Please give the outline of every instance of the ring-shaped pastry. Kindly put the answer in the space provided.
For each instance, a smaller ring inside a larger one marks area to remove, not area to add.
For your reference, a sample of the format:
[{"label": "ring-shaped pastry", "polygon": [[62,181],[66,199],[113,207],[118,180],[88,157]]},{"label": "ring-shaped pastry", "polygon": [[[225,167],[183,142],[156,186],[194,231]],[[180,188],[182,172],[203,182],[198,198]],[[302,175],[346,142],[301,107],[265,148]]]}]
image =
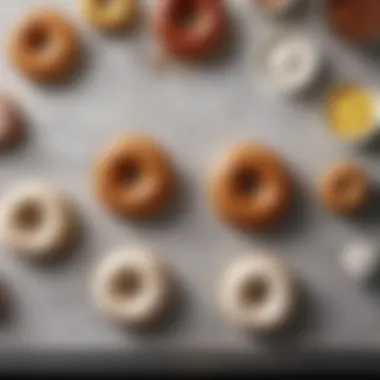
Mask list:
[{"label": "ring-shaped pastry", "polygon": [[260,229],[269,227],[283,217],[292,199],[292,193],[291,178],[280,158],[268,148],[261,144],[240,144],[233,149],[215,166],[211,177],[210,196],[212,205],[219,216],[223,219],[244,228]]},{"label": "ring-shaped pastry", "polygon": [[146,136],[140,135],[130,135],[119,139],[102,152],[95,164],[93,176],[96,194],[103,204],[112,211],[123,216],[135,218],[145,217],[156,212],[164,206],[172,195],[174,178],[173,170],[167,155],[153,140]]},{"label": "ring-shaped pastry", "polygon": [[244,256],[234,261],[222,275],[219,290],[219,300],[222,311],[230,321],[242,329],[255,333],[273,333],[284,327],[290,321],[296,306],[297,294],[295,282],[290,272],[281,261],[271,255],[258,253]]},{"label": "ring-shaped pastry", "polygon": [[72,242],[76,232],[77,222],[73,208],[68,199],[56,188],[48,184],[35,182],[37,183],[27,183],[10,190],[1,201],[0,206],[0,225],[1,237],[6,246],[28,259],[45,259],[50,258],[58,254]]},{"label": "ring-shaped pastry", "polygon": [[165,265],[149,251],[121,249],[112,252],[104,259],[96,270],[93,283],[93,292],[95,303],[104,314],[114,322],[133,328],[141,328],[158,322],[168,308],[171,297],[171,278]]},{"label": "ring-shaped pastry", "polygon": [[159,40],[168,51],[174,55],[181,58],[197,58],[214,53],[220,46],[226,34],[228,27],[228,22],[226,10],[222,0],[161,0],[157,6],[154,16],[154,30]]},{"label": "ring-shaped pastry", "polygon": [[331,167],[322,177],[319,182],[318,187],[319,198],[324,206],[330,211],[342,214],[352,214],[361,211],[370,198],[370,181],[365,171],[355,163],[349,162],[340,162]]},{"label": "ring-shaped pastry", "polygon": [[28,77],[34,80],[46,82],[57,81],[67,77],[73,72],[78,62],[79,54],[79,41],[72,25],[63,15],[57,11],[52,9],[39,9],[29,13],[17,23],[10,36],[9,54],[12,62],[18,70]]}]

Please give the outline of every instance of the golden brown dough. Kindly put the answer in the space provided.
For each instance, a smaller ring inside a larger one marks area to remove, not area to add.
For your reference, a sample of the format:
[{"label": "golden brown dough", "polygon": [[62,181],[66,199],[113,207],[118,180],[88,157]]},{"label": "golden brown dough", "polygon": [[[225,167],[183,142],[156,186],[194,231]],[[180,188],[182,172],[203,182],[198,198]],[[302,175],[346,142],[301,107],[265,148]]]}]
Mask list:
[{"label": "golden brown dough", "polygon": [[10,37],[9,53],[11,61],[17,69],[29,78],[40,81],[54,81],[62,79],[72,73],[78,61],[79,49],[79,44],[77,36],[71,24],[58,11],[51,9],[39,9],[29,13],[18,22],[12,31]]},{"label": "golden brown dough", "polygon": [[321,202],[330,211],[343,214],[350,214],[355,213],[361,210],[369,199],[370,195],[370,182],[364,170],[356,164],[351,162],[342,162],[336,164],[329,169],[321,178],[318,185],[318,191]]},{"label": "golden brown dough", "polygon": [[280,158],[268,148],[262,145],[246,143],[238,145],[225,156],[213,170],[210,189],[211,202],[214,208],[221,218],[229,222],[245,228],[261,229],[270,226],[278,221],[284,214],[292,200],[292,193],[291,178]]},{"label": "golden brown dough", "polygon": [[167,203],[173,193],[174,175],[170,161],[166,153],[151,138],[141,135],[130,135],[119,139],[102,153],[95,163],[93,179],[97,196],[111,211],[124,216],[136,218],[150,215],[156,212]]}]

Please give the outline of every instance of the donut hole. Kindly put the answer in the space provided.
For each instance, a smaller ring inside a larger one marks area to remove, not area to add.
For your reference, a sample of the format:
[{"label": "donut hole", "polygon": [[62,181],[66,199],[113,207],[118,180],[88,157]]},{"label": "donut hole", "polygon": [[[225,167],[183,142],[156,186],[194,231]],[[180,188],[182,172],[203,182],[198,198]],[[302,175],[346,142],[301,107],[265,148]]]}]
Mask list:
[{"label": "donut hole", "polygon": [[265,277],[255,277],[247,280],[243,285],[241,289],[241,299],[242,305],[246,308],[252,308],[261,306],[267,299],[269,294],[269,286],[268,282]]},{"label": "donut hole", "polygon": [[51,37],[49,32],[41,25],[35,25],[27,30],[25,37],[25,42],[29,49],[36,52],[41,52],[47,50],[51,44]]},{"label": "donut hole", "polygon": [[42,223],[43,219],[43,214],[42,210],[41,205],[36,202],[29,201],[21,205],[21,206],[16,212],[14,220],[14,224],[20,229],[27,232],[33,232],[39,228]]},{"label": "donut hole", "polygon": [[183,1],[179,2],[174,12],[174,20],[176,20],[176,22],[180,27],[185,28],[190,27],[194,25],[197,19],[197,10],[196,1],[192,0],[181,0]]},{"label": "donut hole", "polygon": [[240,168],[236,173],[233,180],[235,193],[240,197],[249,197],[257,195],[260,189],[261,185],[261,180],[260,175],[256,172],[247,168]]},{"label": "donut hole", "polygon": [[135,270],[128,268],[124,268],[114,275],[114,278],[112,279],[110,291],[113,297],[119,301],[131,300],[137,297],[140,293],[143,287],[143,283],[141,273]]},{"label": "donut hole", "polygon": [[141,179],[142,175],[142,169],[140,164],[135,160],[129,159],[121,161],[117,166],[116,175],[117,183],[124,187],[129,187],[133,186],[138,183]]}]

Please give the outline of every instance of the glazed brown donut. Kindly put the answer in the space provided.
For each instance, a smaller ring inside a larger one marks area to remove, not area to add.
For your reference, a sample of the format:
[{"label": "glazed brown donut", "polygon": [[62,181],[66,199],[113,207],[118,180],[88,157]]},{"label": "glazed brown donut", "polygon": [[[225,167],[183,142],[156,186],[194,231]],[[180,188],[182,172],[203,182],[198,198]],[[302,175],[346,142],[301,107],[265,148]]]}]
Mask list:
[{"label": "glazed brown donut", "polygon": [[216,50],[220,45],[226,33],[228,25],[226,11],[222,0],[161,0],[154,15],[154,29],[158,38],[168,51],[176,56],[183,58],[196,58],[210,54]]},{"label": "glazed brown donut", "polygon": [[329,211],[344,214],[351,214],[360,211],[369,199],[370,195],[370,182],[365,171],[356,164],[351,162],[343,162],[333,165],[321,178],[318,187],[319,196],[322,203]]},{"label": "glazed brown donut", "polygon": [[95,189],[98,197],[111,211],[124,216],[136,218],[147,216],[156,212],[168,201],[173,191],[173,171],[169,159],[164,151],[151,139],[142,135],[131,135],[120,139],[104,151],[95,163],[94,178]]},{"label": "glazed brown donut", "polygon": [[22,115],[21,111],[18,106],[10,96],[4,92],[0,92],[0,150],[6,149],[12,146],[19,141],[22,135],[23,130]]},{"label": "glazed brown donut", "polygon": [[328,0],[326,3],[326,11],[328,20],[335,31],[344,38],[356,42],[366,42],[374,38],[378,34],[380,25],[380,3],[376,0]]},{"label": "glazed brown donut", "polygon": [[40,9],[32,12],[25,16],[16,26],[11,34],[9,50],[10,59],[17,69],[29,78],[40,81],[52,81],[61,79],[71,74],[78,60],[79,50],[79,43],[75,31],[71,25],[58,11],[50,9]]},{"label": "glazed brown donut", "polygon": [[268,227],[277,222],[283,215],[291,202],[292,194],[291,178],[280,159],[267,147],[253,143],[251,144],[241,144],[237,146],[217,165],[212,174],[210,195],[212,204],[221,218],[229,222],[244,228],[260,229]]}]

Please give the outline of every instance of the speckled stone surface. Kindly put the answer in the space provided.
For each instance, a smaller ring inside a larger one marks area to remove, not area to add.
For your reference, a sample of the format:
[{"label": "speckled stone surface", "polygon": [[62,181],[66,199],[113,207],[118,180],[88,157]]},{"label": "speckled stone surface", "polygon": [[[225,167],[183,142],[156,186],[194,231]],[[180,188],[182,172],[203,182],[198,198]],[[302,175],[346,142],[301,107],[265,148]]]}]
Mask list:
[{"label": "speckled stone surface", "polygon": [[[326,214],[318,205],[314,189],[316,176],[334,160],[349,157],[357,158],[371,174],[375,182],[380,179],[379,150],[360,151],[342,143],[331,136],[323,120],[321,93],[298,99],[285,99],[272,91],[253,60],[261,42],[274,26],[272,22],[263,20],[247,0],[228,1],[233,19],[233,46],[224,60],[203,65],[173,65],[158,74],[152,67],[154,44],[147,28],[141,27],[129,34],[115,38],[105,37],[93,30],[82,20],[75,1],[51,0],[42,3],[56,5],[72,16],[86,50],[83,69],[72,82],[60,87],[40,87],[20,77],[9,65],[6,55],[7,30],[21,13],[41,2],[30,0],[1,1],[0,14],[0,85],[10,91],[22,105],[29,123],[29,138],[21,147],[0,157],[0,192],[26,179],[49,179],[66,190],[76,201],[86,229],[83,240],[71,257],[52,268],[28,266],[1,247],[0,273],[9,284],[15,306],[13,318],[0,329],[1,348],[84,348],[133,350],[138,346],[201,348],[230,348],[243,351],[260,349],[263,343],[250,339],[226,324],[216,305],[216,277],[238,253],[258,249],[267,249],[279,255],[295,271],[304,287],[305,303],[302,307],[299,326],[286,337],[286,345],[313,348],[380,348],[380,292],[365,292],[347,279],[339,268],[338,257],[343,247],[354,237],[371,237],[379,243],[380,201],[375,201],[363,216],[354,220],[345,220]],[[297,202],[291,215],[276,231],[258,235],[241,233],[221,224],[210,211],[205,194],[205,182],[211,164],[231,142],[254,138],[276,148],[287,160],[297,181]],[[135,245],[153,248],[170,264],[180,280],[183,293],[181,309],[170,328],[151,336],[138,337],[119,330],[103,319],[91,302],[89,290],[91,272],[98,260],[114,247]],[[151,222],[134,224],[122,221],[105,212],[95,199],[91,186],[89,169],[96,154],[105,142],[129,130],[139,130],[153,134],[171,153],[181,177],[180,195],[166,216]],[[338,40],[323,23],[318,10],[319,1],[306,1],[313,7],[291,26],[309,34],[323,49],[329,61],[333,80],[349,79],[380,86],[379,59],[374,50],[353,48]]]}]

